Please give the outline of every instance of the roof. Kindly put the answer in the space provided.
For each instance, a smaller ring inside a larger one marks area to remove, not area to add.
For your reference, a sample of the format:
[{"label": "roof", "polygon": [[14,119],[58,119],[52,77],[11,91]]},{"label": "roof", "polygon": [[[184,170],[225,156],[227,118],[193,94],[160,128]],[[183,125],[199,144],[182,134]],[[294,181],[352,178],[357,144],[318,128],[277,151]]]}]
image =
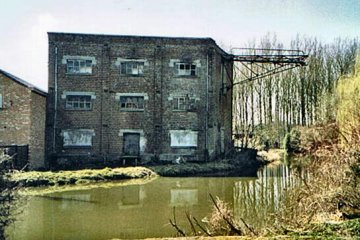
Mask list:
[{"label": "roof", "polygon": [[215,40],[209,37],[181,37],[159,36],[152,36],[130,35],[126,35],[104,34],[82,33],[76,33],[54,32],[48,32],[49,36],[53,35],[54,36],[65,37],[70,37],[70,39],[77,36],[87,38],[99,38],[118,39],[139,40],[141,39],[149,41],[175,41],[173,42],[180,41],[192,41],[196,43],[204,43],[213,44],[218,51],[223,55],[228,56],[233,56],[222,49],[222,48],[218,46]]},{"label": "roof", "polygon": [[0,68],[0,73],[6,76],[19,84],[24,86],[28,88],[32,91],[45,97],[47,96],[47,93],[34,85],[24,80],[9,73],[1,69]]}]

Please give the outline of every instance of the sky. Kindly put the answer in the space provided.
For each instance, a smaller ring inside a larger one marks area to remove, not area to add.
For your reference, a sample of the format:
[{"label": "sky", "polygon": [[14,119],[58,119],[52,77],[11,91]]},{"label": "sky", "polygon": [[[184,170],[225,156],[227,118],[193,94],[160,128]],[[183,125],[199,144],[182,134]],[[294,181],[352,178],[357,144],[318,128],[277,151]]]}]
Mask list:
[{"label": "sky", "polygon": [[360,36],[360,0],[0,0],[0,69],[4,70],[29,82],[42,89],[47,90],[48,70],[48,45],[47,32],[95,33],[102,34],[186,37],[211,37],[222,47],[227,50],[233,47],[244,47],[251,42],[259,39],[269,33],[276,34],[278,41],[287,44],[299,34],[301,36],[316,37],[324,42],[330,42],[337,37],[344,37],[354,38]]}]

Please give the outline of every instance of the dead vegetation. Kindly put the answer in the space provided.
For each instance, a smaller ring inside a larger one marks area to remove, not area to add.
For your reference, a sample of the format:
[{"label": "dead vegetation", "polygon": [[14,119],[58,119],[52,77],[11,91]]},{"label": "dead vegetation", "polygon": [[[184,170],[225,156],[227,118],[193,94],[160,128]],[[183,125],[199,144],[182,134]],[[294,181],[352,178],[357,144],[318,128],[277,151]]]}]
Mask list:
[{"label": "dead vegetation", "polygon": [[[352,222],[354,231],[347,231],[331,232],[336,237],[351,237],[360,232],[360,187],[359,185],[360,175],[360,98],[358,92],[360,88],[360,65],[358,61],[356,70],[354,76],[343,78],[339,81],[337,96],[338,100],[337,107],[336,121],[326,125],[322,125],[309,128],[298,128],[294,129],[287,140],[289,149],[296,153],[303,155],[312,155],[311,160],[306,168],[308,175],[307,179],[302,179],[303,183],[302,186],[289,191],[287,197],[283,202],[283,208],[276,216],[276,223],[273,227],[277,233],[286,233],[299,231],[293,229],[300,229],[308,231],[317,231],[320,227],[314,227],[314,223],[326,223],[349,219],[358,219]],[[328,227],[328,229],[336,229],[336,227]]]},{"label": "dead vegetation", "polygon": [[157,176],[154,172],[147,168],[143,167],[128,167],[124,168],[118,168],[90,169],[73,171],[45,172],[34,171],[26,172],[22,172],[18,171],[12,173],[10,177],[10,181],[17,185],[25,187],[46,186],[63,185],[80,184],[86,184],[92,182],[101,182],[113,180],[117,180],[132,179],[152,177]]},{"label": "dead vegetation", "polygon": [[174,207],[173,215],[173,219],[169,219],[170,224],[176,231],[178,236],[184,237],[195,236],[205,236],[209,237],[224,236],[245,236],[254,238],[258,236],[257,232],[240,217],[240,222],[235,221],[234,215],[228,203],[223,201],[217,197],[215,198],[210,194],[210,198],[213,204],[213,208],[210,216],[205,218],[200,221],[195,217],[191,216],[190,212],[185,212],[191,231],[187,233],[182,227],[177,224],[176,219],[176,212]]}]

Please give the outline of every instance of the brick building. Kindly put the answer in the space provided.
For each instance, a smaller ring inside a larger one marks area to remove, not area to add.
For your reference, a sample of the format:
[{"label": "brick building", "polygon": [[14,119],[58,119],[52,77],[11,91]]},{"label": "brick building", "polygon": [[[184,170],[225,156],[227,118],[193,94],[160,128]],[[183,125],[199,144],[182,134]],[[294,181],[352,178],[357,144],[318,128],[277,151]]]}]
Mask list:
[{"label": "brick building", "polygon": [[46,99],[47,93],[27,82],[11,74],[0,69],[0,146],[19,145],[28,145],[30,168],[39,168],[44,166],[44,162],[45,132],[44,133],[45,125]]},{"label": "brick building", "polygon": [[49,92],[47,104],[46,151],[50,164],[68,164],[105,163],[128,158],[139,158],[143,162],[154,160],[169,161],[181,158],[192,161],[201,161],[221,155],[232,147],[232,92],[230,87],[232,83],[232,57],[225,52],[210,38],[179,38],[60,33],[48,33],[49,41]]}]

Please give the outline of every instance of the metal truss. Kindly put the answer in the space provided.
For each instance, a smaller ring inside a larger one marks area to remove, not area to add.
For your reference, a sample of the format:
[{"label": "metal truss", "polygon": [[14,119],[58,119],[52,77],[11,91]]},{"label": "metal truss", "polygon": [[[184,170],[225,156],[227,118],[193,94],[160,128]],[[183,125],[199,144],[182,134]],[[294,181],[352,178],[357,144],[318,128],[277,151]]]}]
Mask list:
[{"label": "metal truss", "polygon": [[232,84],[233,86],[239,84],[263,78],[292,69],[306,65],[306,58],[309,56],[300,50],[272,49],[248,48],[232,48],[233,55],[234,69],[235,74],[238,73],[242,74],[241,80]]}]

